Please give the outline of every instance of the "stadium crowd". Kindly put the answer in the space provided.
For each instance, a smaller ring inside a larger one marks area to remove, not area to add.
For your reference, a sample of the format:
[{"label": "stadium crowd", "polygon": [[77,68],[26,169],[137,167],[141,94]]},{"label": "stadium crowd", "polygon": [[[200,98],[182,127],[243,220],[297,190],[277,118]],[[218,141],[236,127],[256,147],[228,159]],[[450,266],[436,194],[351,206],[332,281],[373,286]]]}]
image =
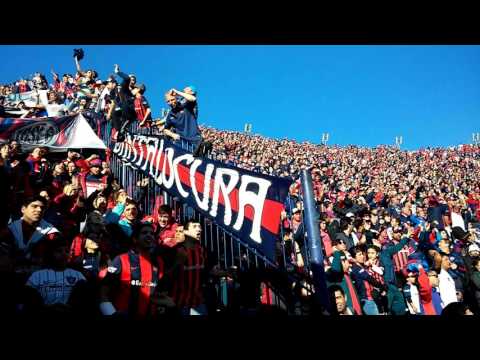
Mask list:
[{"label": "stadium crowd", "polygon": [[231,165],[269,175],[285,177],[293,181],[283,223],[284,239],[292,255],[290,261],[300,272],[304,268],[306,255],[304,229],[302,225],[302,204],[299,178],[301,170],[308,169],[312,174],[315,199],[320,217],[320,229],[325,260],[325,267],[332,303],[336,303],[338,312],[346,314],[417,314],[438,315],[447,307],[478,313],[480,309],[478,279],[480,244],[480,147],[467,145],[451,148],[422,149],[417,151],[403,151],[393,146],[381,146],[371,149],[354,146],[340,147],[271,139],[262,136],[205,127],[202,132],[203,136],[211,140],[213,145],[212,157]]},{"label": "stadium crowd", "polygon": [[[193,86],[166,91],[165,100],[171,108],[163,120],[155,120],[145,95],[146,87],[137,83],[135,76],[124,74],[116,64],[113,75],[101,82],[95,70],[82,71],[80,63],[84,53],[77,50],[75,54],[76,74],[59,76],[52,71],[52,83],[41,74],[0,87],[0,117],[42,118],[74,114],[89,109],[101,114],[113,129],[112,138],[119,141],[127,126],[133,123],[141,127],[155,127],[174,140],[181,138],[198,145],[205,141],[212,145],[210,157],[231,165],[269,175],[289,178],[292,182],[282,218],[278,263],[304,278],[299,294],[307,303],[311,299],[308,290],[310,274],[303,218],[302,192],[299,180],[300,171],[307,168],[312,174],[326,276],[333,313],[341,315],[427,315],[480,313],[480,148],[471,146],[403,151],[395,147],[381,146],[374,148],[323,146],[197,126],[197,92]],[[109,169],[109,152],[94,151],[87,154],[71,149],[65,153],[49,153],[47,148],[38,147],[27,153],[16,140],[12,140],[0,146],[0,201],[9,205],[0,209],[0,275],[6,285],[0,311],[22,313],[50,312],[140,316],[167,314],[211,314],[219,311],[221,303],[216,279],[231,279],[231,275],[218,267],[200,244],[203,228],[193,219],[180,223],[173,209],[166,205],[157,206],[154,214],[147,214],[140,204],[148,190],[148,180],[139,180],[134,196],[130,198]],[[236,310],[247,313],[263,302],[243,299]],[[33,103],[26,104],[19,94],[34,93]],[[290,283],[282,291],[293,292]],[[86,185],[96,183],[94,191]],[[40,100],[43,90],[47,100]]]}]

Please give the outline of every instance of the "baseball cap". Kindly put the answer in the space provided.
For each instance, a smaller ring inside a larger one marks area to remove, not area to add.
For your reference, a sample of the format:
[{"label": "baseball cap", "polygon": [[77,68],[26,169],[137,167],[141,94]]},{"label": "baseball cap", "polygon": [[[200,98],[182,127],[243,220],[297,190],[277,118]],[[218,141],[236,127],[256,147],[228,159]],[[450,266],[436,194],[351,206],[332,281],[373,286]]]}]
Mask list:
[{"label": "baseball cap", "polygon": [[355,217],[354,216],[354,214],[352,212],[348,212],[345,216],[349,218]]},{"label": "baseball cap", "polygon": [[418,273],[419,271],[418,264],[415,262],[411,262],[407,265],[406,269],[408,273]]},{"label": "baseball cap", "polygon": [[292,214],[294,214],[301,211],[300,210],[300,209],[295,207],[295,208],[292,209]]}]

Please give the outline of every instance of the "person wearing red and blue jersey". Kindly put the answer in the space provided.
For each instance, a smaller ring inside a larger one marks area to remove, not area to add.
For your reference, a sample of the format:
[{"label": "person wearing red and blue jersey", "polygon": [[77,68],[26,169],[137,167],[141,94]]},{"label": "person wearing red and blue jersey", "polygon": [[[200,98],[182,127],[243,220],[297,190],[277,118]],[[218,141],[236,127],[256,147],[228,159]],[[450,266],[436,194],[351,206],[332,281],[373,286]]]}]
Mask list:
[{"label": "person wearing red and blue jersey", "polygon": [[105,315],[119,314],[134,317],[144,317],[155,313],[155,307],[153,304],[155,294],[158,294],[158,288],[163,278],[164,272],[163,262],[161,258],[152,259],[152,251],[155,245],[154,229],[152,223],[139,223],[134,226],[132,234],[133,246],[129,251],[116,257],[108,268],[107,274],[102,281],[100,311]]},{"label": "person wearing red and blue jersey", "polygon": [[134,95],[134,99],[133,103],[137,121],[138,121],[140,127],[148,125],[146,124],[152,120],[150,105],[147,100],[144,96],[146,90],[145,85],[141,84],[142,85],[136,85],[132,90],[132,94]]},{"label": "person wearing red and blue jersey", "polygon": [[379,311],[374,298],[374,292],[384,292],[386,289],[383,283],[378,281],[371,275],[369,273],[365,264],[366,255],[365,250],[362,246],[356,246],[351,251],[355,262],[352,263],[351,273],[357,293],[361,303],[363,312],[367,315],[379,315]]},{"label": "person wearing red and blue jersey", "polygon": [[205,277],[207,273],[206,266],[206,253],[200,242],[202,230],[200,223],[194,220],[188,220],[184,227],[184,241],[179,243],[173,248],[175,251],[175,259],[171,271],[171,275],[172,285],[170,291],[170,296],[183,315],[207,315],[207,309],[205,304],[203,291],[206,279]]}]

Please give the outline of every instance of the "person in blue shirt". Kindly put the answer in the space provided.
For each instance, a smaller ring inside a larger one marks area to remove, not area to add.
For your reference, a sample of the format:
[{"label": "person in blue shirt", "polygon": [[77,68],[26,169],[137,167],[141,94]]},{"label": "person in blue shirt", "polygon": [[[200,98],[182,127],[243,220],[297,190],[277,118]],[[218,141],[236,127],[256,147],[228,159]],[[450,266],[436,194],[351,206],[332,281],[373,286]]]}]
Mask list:
[{"label": "person in blue shirt", "polygon": [[[138,209],[137,202],[132,199],[127,197],[128,198],[122,198],[108,215],[106,219],[107,222],[110,223],[118,224],[121,229],[126,236],[130,237],[132,234],[132,229],[135,224],[139,221],[139,214]],[[123,214],[124,218],[120,219]]]},{"label": "person in blue shirt", "polygon": [[439,286],[438,274],[435,270],[431,269],[427,273],[430,284],[432,288],[432,303],[434,307],[435,311],[437,315],[441,314],[443,308],[443,304],[441,298],[438,286]]},{"label": "person in blue shirt", "polygon": [[[185,89],[190,93],[180,91],[173,89],[168,92],[165,97],[166,101],[171,108],[166,118],[165,127],[165,134],[171,137],[176,141],[180,139],[180,138],[191,143],[196,147],[201,143],[202,139],[197,121],[198,110],[196,94],[191,90],[192,86]],[[174,132],[171,131],[173,128]]]}]

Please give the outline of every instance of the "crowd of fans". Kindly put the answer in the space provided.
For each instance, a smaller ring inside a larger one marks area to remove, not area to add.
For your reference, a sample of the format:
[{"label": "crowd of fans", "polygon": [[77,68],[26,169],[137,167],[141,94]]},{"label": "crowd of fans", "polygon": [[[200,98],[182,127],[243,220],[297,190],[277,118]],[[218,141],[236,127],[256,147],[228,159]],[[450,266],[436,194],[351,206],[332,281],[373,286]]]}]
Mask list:
[{"label": "crowd of fans", "polygon": [[135,128],[153,128],[177,141],[180,137],[198,147],[201,142],[200,132],[197,124],[198,110],[196,99],[196,87],[188,86],[181,91],[172,88],[165,93],[165,100],[170,109],[163,119],[153,119],[151,108],[145,96],[146,86],[138,83],[135,74],[127,75],[121,71],[118,65],[114,65],[114,73],[105,80],[99,79],[97,71],[90,69],[82,72],[80,61],[83,57],[83,50],[75,54],[76,74],[65,74],[61,77],[52,70],[52,81],[50,85],[43,74],[37,73],[30,79],[20,79],[11,84],[0,85],[0,117],[37,119],[37,118],[62,116],[76,114],[88,110],[103,114],[113,127],[112,140],[123,140],[117,136],[122,135],[130,125],[135,124]]},{"label": "crowd of fans", "polygon": [[[164,119],[153,119],[151,109],[144,95],[147,87],[137,83],[135,76],[124,74],[116,64],[114,74],[102,82],[94,70],[81,71],[80,62],[83,55],[77,52],[75,58],[77,73],[60,76],[53,72],[50,85],[42,74],[0,87],[0,117],[38,118],[74,114],[88,109],[102,114],[113,130],[112,139],[120,142],[127,125],[134,123],[141,127],[155,127],[174,140],[185,139],[199,146],[206,144],[212,158],[243,169],[290,179],[292,183],[282,217],[278,264],[302,277],[304,281],[283,287],[284,292],[298,291],[301,298],[312,300],[307,238],[303,224],[303,200],[299,179],[300,171],[306,169],[312,173],[327,284],[333,313],[343,315],[427,315],[480,313],[480,148],[471,146],[403,151],[395,147],[381,146],[374,148],[323,146],[197,126],[198,109],[195,86],[168,90],[165,99],[170,108]],[[48,148],[37,147],[30,153],[23,152],[19,143],[13,140],[0,146],[0,201],[9,206],[0,208],[0,273],[5,285],[0,312],[58,312],[140,316],[166,314],[204,314],[217,312],[222,305],[217,279],[232,281],[233,275],[218,268],[201,245],[202,227],[193,219],[180,224],[174,211],[167,205],[158,206],[152,215],[140,206],[148,188],[148,181],[140,180],[133,196],[129,197],[110,171],[108,153],[98,151],[83,155],[72,149],[65,153],[48,153]],[[33,93],[36,100],[27,106],[17,94]],[[248,300],[236,310],[251,310],[256,302]],[[41,91],[46,91],[47,103],[40,101]],[[98,183],[95,191],[88,190],[90,183]]]},{"label": "crowd of fans", "polygon": [[[0,202],[9,206],[0,207],[0,275],[4,285],[0,311],[7,313],[52,313],[97,314],[139,317],[167,314],[178,315],[215,313],[220,303],[215,281],[221,274],[215,263],[209,260],[199,241],[202,231],[199,223],[193,219],[177,222],[178,215],[169,205],[158,203],[153,214],[147,214],[142,205],[148,190],[148,179],[138,180],[131,198],[113,175],[109,165],[109,151],[70,149],[64,152],[49,152],[47,147],[38,147],[26,152],[16,140],[11,139],[0,147]],[[41,122],[44,118],[75,114],[87,110],[100,114],[112,129],[112,139],[119,141],[128,125],[133,123],[141,127],[156,127],[175,140],[182,138],[194,142],[199,140],[199,131],[196,125],[197,107],[194,86],[188,86],[182,91],[172,89],[166,92],[165,98],[171,109],[164,119],[154,120],[145,96],[146,86],[137,83],[134,75],[124,74],[116,64],[113,74],[102,82],[95,70],[82,71],[80,64],[84,52],[75,50],[76,75],[65,74],[60,78],[53,70],[51,83],[41,74],[0,87],[0,117],[36,119]],[[41,101],[45,94],[47,101]]]},{"label": "crowd of fans", "polygon": [[312,174],[315,200],[320,217],[319,224],[325,262],[325,270],[332,303],[337,304],[337,312],[344,314],[441,314],[446,307],[478,314],[480,310],[479,273],[480,261],[480,147],[467,145],[445,149],[441,148],[402,152],[398,147],[380,146],[372,149],[353,146],[340,147],[271,139],[262,136],[203,127],[202,135],[212,140],[214,158],[232,165],[264,174],[289,178],[293,182],[283,218],[284,241],[291,254],[289,260],[300,272],[304,271],[307,256],[302,216],[303,208],[299,178],[301,170],[308,169]]}]

